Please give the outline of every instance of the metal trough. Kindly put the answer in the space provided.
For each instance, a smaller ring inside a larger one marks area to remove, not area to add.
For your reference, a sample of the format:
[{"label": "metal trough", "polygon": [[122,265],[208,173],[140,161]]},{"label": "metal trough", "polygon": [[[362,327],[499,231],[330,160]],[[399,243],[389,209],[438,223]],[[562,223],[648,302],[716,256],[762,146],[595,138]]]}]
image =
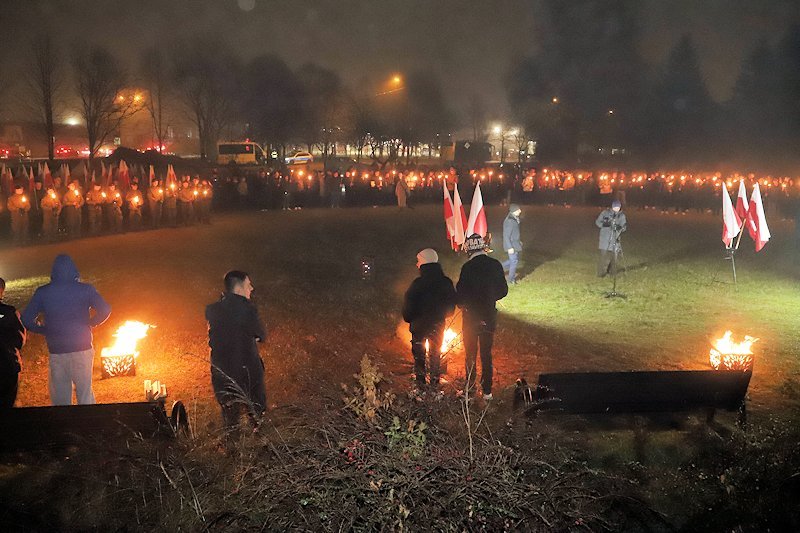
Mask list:
[{"label": "metal trough", "polygon": [[163,401],[149,402],[121,403],[86,405],[14,408],[0,410],[0,451],[11,451],[62,447],[100,438],[117,438],[138,435],[144,438],[171,437],[188,430],[188,417],[183,402],[175,402],[169,415]]},{"label": "metal trough", "polygon": [[746,394],[753,371],[692,370],[688,371],[648,371],[614,372],[562,373],[541,374],[534,395],[533,409],[559,409],[574,413],[649,413],[682,411],[703,408],[708,409],[710,419],[715,409],[740,412],[742,421],[744,421]]}]

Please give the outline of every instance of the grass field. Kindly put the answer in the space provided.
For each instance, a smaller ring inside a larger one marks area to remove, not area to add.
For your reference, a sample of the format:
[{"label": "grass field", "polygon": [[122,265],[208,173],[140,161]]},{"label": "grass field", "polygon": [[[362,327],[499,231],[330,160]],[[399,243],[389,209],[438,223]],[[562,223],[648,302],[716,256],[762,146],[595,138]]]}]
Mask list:
[{"label": "grass field", "polygon": [[[230,267],[250,271],[271,334],[264,348],[271,405],[296,403],[325,390],[335,389],[355,371],[362,353],[374,354],[402,383],[411,364],[398,311],[403,292],[415,275],[415,251],[428,245],[439,249],[446,270],[455,281],[464,258],[446,250],[439,208],[423,207],[402,212],[392,209],[314,210],[218,216],[215,225],[104,237],[0,252],[0,274],[9,281],[6,300],[23,308],[36,285],[46,282],[53,257],[61,251],[73,255],[84,278],[94,283],[113,306],[112,318],[96,332],[96,346],[104,346],[119,323],[127,319],[143,320],[158,326],[143,343],[138,377],[95,381],[99,402],[138,400],[142,378],[160,379],[168,384],[173,397],[204,401],[210,398],[203,306],[218,298],[221,276]],[[623,239],[628,272],[620,278],[620,289],[628,299],[604,299],[611,281],[594,277],[596,233],[593,208],[525,208],[523,226],[522,280],[499,305],[501,313],[496,352],[499,387],[508,387],[520,374],[530,378],[542,371],[706,368],[709,342],[727,330],[759,337],[752,391],[755,407],[780,404],[779,390],[800,370],[800,297],[798,256],[792,247],[790,223],[771,221],[774,238],[760,254],[752,253],[752,243],[745,236],[737,262],[740,283],[733,285],[729,262],[723,259],[719,222],[710,215],[674,215],[643,211],[629,213],[630,229]],[[33,334],[24,352],[24,367],[18,405],[47,405],[46,353],[42,338]],[[360,280],[360,258],[374,257],[376,274],[372,282]],[[500,207],[489,210],[490,229],[499,234],[504,213]],[[451,376],[464,371],[457,352],[448,368]]]},{"label": "grass field", "polygon": [[[720,439],[695,418],[678,431],[649,431],[646,447],[636,427],[589,428],[580,420],[551,417],[532,424],[513,424],[514,437],[508,436],[513,383],[521,375],[534,382],[539,372],[575,370],[708,369],[709,343],[727,329],[759,337],[750,392],[750,419],[756,425],[795,416],[800,402],[800,301],[798,252],[792,247],[793,224],[770,219],[773,240],[757,255],[746,236],[736,261],[740,280],[734,286],[729,263],[723,259],[719,219],[705,214],[674,215],[648,211],[630,211],[624,242],[627,270],[618,282],[627,299],[604,299],[611,280],[595,278],[596,242],[595,209],[525,207],[522,227],[521,281],[501,303],[495,354],[497,399],[486,412],[486,443],[517,442],[536,450],[537,442],[554,437],[567,449],[580,450],[583,463],[635,480],[649,504],[681,525],[709,503],[696,494],[725,499],[724,488],[703,486],[690,496],[687,487],[697,482],[695,465],[704,464],[703,480],[719,476]],[[9,281],[5,300],[23,308],[36,286],[47,281],[51,262],[58,252],[72,254],[85,280],[93,282],[114,308],[110,320],[96,331],[95,347],[106,346],[114,329],[126,319],[142,320],[157,326],[141,344],[137,376],[101,380],[98,360],[95,371],[95,392],[99,402],[140,401],[143,379],[158,379],[168,384],[171,398],[187,401],[198,434],[212,434],[220,425],[210,385],[204,306],[218,298],[223,272],[235,267],[250,272],[270,335],[261,352],[266,364],[268,400],[277,425],[291,411],[289,426],[313,423],[318,413],[341,409],[341,383],[351,383],[364,354],[379,364],[391,390],[400,395],[410,387],[411,357],[399,311],[403,292],[416,274],[415,253],[425,246],[437,247],[445,269],[455,282],[464,257],[447,250],[440,207],[427,206],[401,212],[391,208],[242,213],[217,216],[213,225],[103,237],[0,252],[0,275]],[[47,405],[47,354],[42,337],[32,335],[25,349],[18,405]],[[411,414],[439,424],[429,438],[458,433],[460,403],[450,399],[437,410],[421,412],[412,405]],[[447,393],[452,393],[463,374],[463,353],[458,349],[449,356]],[[499,235],[505,210],[489,208],[490,230]],[[360,260],[373,257],[376,272],[372,280],[361,280]],[[209,507],[228,488],[209,488]],[[0,493],[14,485],[0,483]],[[241,461],[229,469],[240,473]],[[14,480],[0,471],[0,480]]]}]

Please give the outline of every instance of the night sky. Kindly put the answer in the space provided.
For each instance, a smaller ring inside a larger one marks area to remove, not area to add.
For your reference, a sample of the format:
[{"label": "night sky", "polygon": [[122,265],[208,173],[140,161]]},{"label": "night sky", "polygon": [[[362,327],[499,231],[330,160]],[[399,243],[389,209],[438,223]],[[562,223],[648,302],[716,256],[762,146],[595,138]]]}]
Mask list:
[{"label": "night sky", "polygon": [[[0,12],[0,40],[3,44],[0,65],[13,81],[13,70],[22,67],[28,39],[41,30],[48,31],[67,47],[81,40],[107,45],[133,69],[138,62],[139,50],[155,42],[164,45],[191,35],[216,35],[228,40],[246,59],[264,53],[275,53],[294,66],[309,61],[337,70],[348,85],[376,81],[413,68],[430,69],[439,75],[455,109],[462,110],[471,92],[483,95],[494,115],[508,111],[502,82],[515,55],[535,53],[534,27],[540,4],[530,0],[169,0],[4,0]],[[743,57],[760,37],[777,39],[791,23],[800,21],[800,2],[789,0],[643,0],[640,51],[649,64],[657,66],[684,31],[690,32],[697,46],[709,88],[717,101],[729,97]],[[4,106],[4,115],[14,115],[14,109]]]}]

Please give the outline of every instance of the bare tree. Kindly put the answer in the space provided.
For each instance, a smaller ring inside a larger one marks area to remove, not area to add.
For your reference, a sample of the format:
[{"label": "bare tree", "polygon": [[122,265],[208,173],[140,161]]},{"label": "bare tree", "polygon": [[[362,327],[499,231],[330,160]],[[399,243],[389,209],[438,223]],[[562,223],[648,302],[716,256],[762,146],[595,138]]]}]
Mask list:
[{"label": "bare tree", "polygon": [[33,40],[31,44],[31,67],[26,77],[28,104],[42,127],[43,134],[47,137],[48,157],[52,162],[55,156],[55,123],[59,117],[59,111],[64,85],[64,76],[61,58],[57,48],[49,35],[42,35]]},{"label": "bare tree", "polygon": [[103,48],[93,47],[80,49],[75,57],[74,65],[77,93],[81,101],[81,114],[86,127],[90,159],[94,158],[98,150],[110,135],[118,130],[123,121],[142,108],[142,95],[125,93],[126,74],[115,57]]},{"label": "bare tree", "polygon": [[487,112],[484,100],[477,94],[472,94],[469,100],[468,107],[468,114],[471,128],[473,132],[473,141],[485,141],[487,137],[486,132]]},{"label": "bare tree", "polygon": [[236,107],[232,96],[239,78],[238,64],[233,55],[220,43],[205,41],[199,41],[183,49],[178,55],[176,63],[176,77],[180,90],[180,96],[191,118],[198,130],[200,157],[205,160],[216,150],[215,145],[225,127],[231,124],[235,116]]},{"label": "bare tree", "polygon": [[171,100],[173,96],[170,75],[168,71],[168,63],[159,48],[154,47],[145,51],[142,57],[142,75],[147,94],[144,100],[144,105],[150,116],[153,128],[153,134],[157,143],[157,150],[161,152],[167,135],[168,121],[168,111],[171,107]]}]

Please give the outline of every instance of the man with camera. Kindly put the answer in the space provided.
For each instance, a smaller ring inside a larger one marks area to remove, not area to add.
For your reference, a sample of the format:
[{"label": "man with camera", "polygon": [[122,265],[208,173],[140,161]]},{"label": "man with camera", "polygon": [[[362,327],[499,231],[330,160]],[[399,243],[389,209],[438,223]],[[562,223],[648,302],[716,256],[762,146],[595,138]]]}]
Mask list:
[{"label": "man with camera", "polygon": [[621,250],[619,240],[622,233],[626,231],[627,227],[626,215],[621,212],[622,203],[618,200],[614,200],[610,209],[605,209],[597,218],[595,224],[600,229],[599,238],[599,258],[597,268],[597,275],[601,278],[610,273],[614,273],[617,267],[616,263],[617,257]]}]

